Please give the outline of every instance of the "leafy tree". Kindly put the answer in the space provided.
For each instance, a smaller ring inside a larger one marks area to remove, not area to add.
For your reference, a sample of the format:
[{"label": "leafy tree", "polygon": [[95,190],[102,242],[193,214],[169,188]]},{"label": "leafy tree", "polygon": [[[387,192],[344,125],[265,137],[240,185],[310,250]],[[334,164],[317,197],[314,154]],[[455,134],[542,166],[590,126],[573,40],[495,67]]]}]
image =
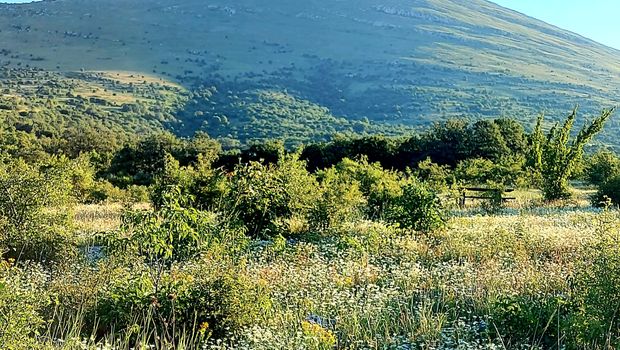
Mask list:
[{"label": "leafy tree", "polygon": [[117,135],[103,128],[96,128],[89,125],[83,125],[81,124],[75,127],[67,128],[58,139],[55,146],[52,147],[52,151],[61,151],[68,156],[73,158],[77,157],[82,153],[95,151],[99,154],[111,154],[117,151],[120,147],[119,142],[125,141]]},{"label": "leafy tree", "polygon": [[14,158],[19,158],[24,159],[30,162],[33,162],[44,157],[45,153],[40,141],[36,137],[34,134],[22,131],[16,130],[13,128],[0,128],[0,157],[4,155]]},{"label": "leafy tree", "polygon": [[198,133],[193,139],[181,139],[170,133],[160,133],[147,136],[132,144],[127,145],[116,154],[106,174],[109,180],[120,187],[125,187],[131,184],[144,185],[151,185],[157,175],[164,171],[166,164],[166,156],[170,155],[179,162],[181,166],[186,166],[197,161],[200,153],[210,159],[220,152],[220,145],[203,133]]},{"label": "leafy tree", "polygon": [[459,182],[471,185],[476,185],[493,184],[505,186],[513,186],[517,184],[521,177],[523,164],[521,159],[507,158],[494,162],[488,159],[480,158],[472,158],[461,161],[457,166],[455,170],[455,175]]},{"label": "leafy tree", "polygon": [[423,137],[423,151],[426,155],[422,159],[429,157],[436,163],[454,166],[461,160],[467,158],[469,151],[469,141],[470,137],[467,122],[459,119],[452,119],[443,123],[434,125],[431,131]]},{"label": "leafy tree", "polygon": [[400,143],[395,158],[401,162],[401,166],[396,168],[400,170],[404,170],[407,166],[411,167],[416,164],[422,161],[427,161],[432,163],[434,161],[428,157],[423,157],[423,149],[426,143],[427,142],[423,141],[419,135],[413,135],[405,139]]},{"label": "leafy tree", "polygon": [[498,125],[504,141],[510,152],[514,155],[520,155],[525,154],[528,148],[528,144],[527,135],[525,132],[524,127],[517,120],[508,118],[500,118],[494,120],[494,123]]},{"label": "leafy tree", "polygon": [[380,163],[384,168],[389,169],[393,168],[401,161],[394,159],[399,140],[392,138],[388,138],[384,136],[369,136],[371,137],[366,137],[355,139],[351,141],[351,147],[352,153],[349,157],[353,156],[354,158],[365,157],[372,163]]},{"label": "leafy tree", "polygon": [[584,125],[575,138],[571,142],[571,133],[577,114],[577,106],[568,117],[561,127],[557,123],[545,137],[542,130],[543,116],[539,116],[533,135],[533,155],[536,168],[541,177],[543,194],[546,200],[552,200],[565,199],[571,197],[568,181],[575,170],[577,164],[582,156],[584,146],[598,133],[602,130],[606,121],[613,115],[615,108],[603,110],[599,116],[588,125]]},{"label": "leafy tree", "polygon": [[320,184],[318,191],[320,197],[315,203],[312,209],[310,222],[312,227],[319,231],[336,227],[343,224],[363,217],[364,209],[366,205],[366,200],[360,188],[361,186],[359,182],[349,174],[340,171],[335,167],[318,172]]},{"label": "leafy tree", "polygon": [[268,164],[273,164],[277,163],[281,159],[282,159],[285,153],[285,148],[283,142],[275,140],[268,140],[261,143],[255,143],[251,144],[248,148],[241,153],[241,161],[246,162],[255,161]]},{"label": "leafy tree", "polygon": [[401,175],[395,171],[384,170],[378,162],[370,164],[365,156],[358,161],[354,161],[346,158],[336,166],[336,169],[345,176],[353,178],[359,183],[360,189],[366,200],[365,214],[368,219],[375,220],[384,217],[386,211],[402,193],[401,185],[402,183]]},{"label": "leafy tree", "polygon": [[488,159],[494,161],[498,160],[511,153],[505,140],[499,125],[492,121],[481,120],[475,123],[471,128],[471,133],[469,149],[469,153],[471,156]]}]

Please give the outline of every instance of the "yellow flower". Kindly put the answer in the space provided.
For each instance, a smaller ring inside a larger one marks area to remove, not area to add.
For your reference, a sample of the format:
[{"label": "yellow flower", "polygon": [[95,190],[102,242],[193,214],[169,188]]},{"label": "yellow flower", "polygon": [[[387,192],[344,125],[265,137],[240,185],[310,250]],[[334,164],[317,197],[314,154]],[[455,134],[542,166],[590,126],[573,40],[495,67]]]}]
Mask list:
[{"label": "yellow flower", "polygon": [[206,322],[202,322],[199,327],[199,330],[198,330],[201,335],[204,335],[207,331],[209,328],[209,323],[205,321]]},{"label": "yellow flower", "polygon": [[313,323],[306,321],[302,321],[301,327],[304,335],[309,338],[313,345],[314,345],[314,349],[332,349],[336,346],[337,341],[336,337],[333,332],[320,326],[319,324]]}]

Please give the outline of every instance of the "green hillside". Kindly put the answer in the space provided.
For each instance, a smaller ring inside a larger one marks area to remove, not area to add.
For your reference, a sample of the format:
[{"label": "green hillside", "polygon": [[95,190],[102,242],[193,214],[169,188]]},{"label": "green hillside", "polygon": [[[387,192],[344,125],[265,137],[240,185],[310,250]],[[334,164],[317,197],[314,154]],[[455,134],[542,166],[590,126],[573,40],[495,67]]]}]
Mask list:
[{"label": "green hillside", "polygon": [[[65,79],[91,84],[93,71],[111,77],[123,71],[123,76],[147,76],[167,91],[163,100],[155,83],[148,93],[124,88],[128,101],[115,101],[96,117],[126,129],[167,127],[184,135],[201,129],[214,136],[241,140],[279,136],[294,144],[308,138],[324,139],[334,132],[400,133],[451,117],[479,118],[509,116],[531,123],[540,111],[558,119],[577,102],[589,113],[616,104],[620,74],[619,51],[485,1],[427,0],[338,1],[236,0],[131,0],[61,0],[19,5],[0,5],[0,63],[5,71],[21,72],[28,68],[41,69]],[[113,110],[138,102],[149,112],[140,114],[138,121],[129,122]],[[617,146],[614,121],[602,139]],[[20,94],[3,79],[4,99]],[[90,89],[95,100],[108,96]]]}]

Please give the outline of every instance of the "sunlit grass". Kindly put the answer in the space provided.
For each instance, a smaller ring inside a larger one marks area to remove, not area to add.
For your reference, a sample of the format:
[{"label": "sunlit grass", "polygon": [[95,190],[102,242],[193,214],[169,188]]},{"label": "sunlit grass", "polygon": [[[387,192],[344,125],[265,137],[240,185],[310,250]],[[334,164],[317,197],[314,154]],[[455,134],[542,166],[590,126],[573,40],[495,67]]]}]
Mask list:
[{"label": "sunlit grass", "polygon": [[[566,326],[554,328],[552,322],[562,306],[554,306],[557,300],[572,300],[575,287],[572,281],[582,273],[591,250],[611,228],[620,226],[620,218],[616,212],[602,212],[586,206],[589,190],[579,190],[575,201],[551,206],[537,206],[541,195],[536,191],[516,191],[516,200],[493,216],[475,208],[455,209],[444,230],[426,234],[411,234],[377,223],[362,221],[345,224],[329,236],[317,240],[264,243],[254,242],[239,267],[236,278],[267,300],[246,326],[232,330],[225,338],[206,341],[214,348],[258,349],[544,349],[553,340],[562,343],[572,330]],[[158,338],[150,315],[137,314],[134,328],[97,336],[96,326],[88,322],[88,313],[108,284],[131,276],[131,272],[116,268],[114,264],[103,261],[97,265],[75,266],[58,272],[46,283],[48,291],[66,301],[53,306],[52,317],[38,341],[43,349],[125,349],[150,342],[157,349],[192,349],[209,328],[208,323],[183,330],[172,340],[153,341]],[[115,204],[85,205],[76,208],[77,227],[86,235],[118,229],[123,206]],[[174,278],[227,273],[225,262],[215,252],[187,266],[179,265]],[[251,305],[257,296],[250,293],[230,301],[237,305]],[[589,348],[605,349],[597,339],[589,339]],[[510,324],[512,317],[520,317],[516,326]],[[532,323],[520,328],[518,322]]]}]

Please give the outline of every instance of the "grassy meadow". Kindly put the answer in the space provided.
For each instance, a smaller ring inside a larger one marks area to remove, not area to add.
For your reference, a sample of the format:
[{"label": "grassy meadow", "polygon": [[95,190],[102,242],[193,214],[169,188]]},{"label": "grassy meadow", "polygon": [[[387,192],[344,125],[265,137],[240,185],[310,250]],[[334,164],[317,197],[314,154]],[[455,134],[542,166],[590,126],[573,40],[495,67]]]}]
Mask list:
[{"label": "grassy meadow", "polygon": [[[153,349],[191,348],[195,339],[203,339],[206,349],[576,349],[607,349],[618,340],[614,321],[596,337],[585,333],[605,310],[605,298],[616,295],[599,295],[601,300],[589,300],[592,287],[599,292],[612,285],[619,276],[617,271],[607,270],[604,280],[592,279],[591,272],[617,266],[615,252],[616,246],[609,243],[619,238],[620,214],[613,210],[598,210],[588,206],[589,190],[578,190],[574,201],[543,207],[538,191],[517,191],[517,199],[498,212],[489,214],[476,203],[451,210],[446,227],[433,233],[403,233],[402,229],[382,223],[361,220],[344,224],[330,236],[310,240],[280,239],[250,241],[248,250],[233,262],[231,257],[214,250],[189,264],[173,266],[170,277],[177,286],[198,281],[202,284],[227,276],[221,282],[234,291],[224,297],[231,327],[238,327],[233,336],[221,337],[221,330],[204,321],[192,330],[166,330],[174,334],[175,343],[157,342]],[[86,309],[96,296],[106,294],[126,272],[119,271],[114,262],[104,259],[83,262],[60,269],[52,276],[28,276],[27,288],[48,288],[45,294],[62,298],[47,306],[57,310],[37,338],[36,346],[52,349],[99,349],[132,347],[142,337],[149,340],[158,330],[149,323],[154,314],[136,318],[136,323],[122,335],[98,337],[95,324],[90,340],[80,332],[87,315],[60,311]],[[120,228],[123,206],[117,204],[80,205],[75,209],[76,229],[81,230],[84,245],[93,244],[96,233]],[[72,308],[64,308],[62,303],[75,303]],[[36,274],[34,269],[23,273]]]}]

